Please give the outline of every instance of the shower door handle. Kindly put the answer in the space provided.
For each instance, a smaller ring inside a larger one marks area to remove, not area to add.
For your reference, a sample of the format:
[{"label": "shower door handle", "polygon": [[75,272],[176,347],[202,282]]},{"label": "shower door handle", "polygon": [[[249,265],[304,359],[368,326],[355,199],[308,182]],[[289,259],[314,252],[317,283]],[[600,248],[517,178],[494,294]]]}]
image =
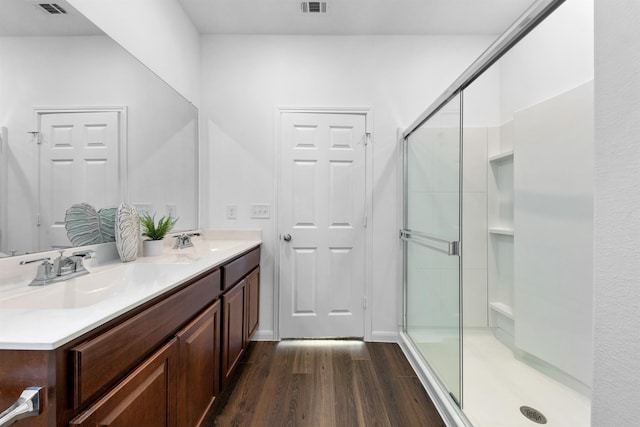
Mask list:
[{"label": "shower door handle", "polygon": [[[417,244],[450,256],[458,256],[460,253],[460,242],[455,240],[451,241],[424,233],[407,229],[402,229],[400,232],[400,238],[405,241],[410,241]],[[436,246],[432,243],[423,242],[424,239],[432,242],[436,242],[439,244],[443,244],[447,246],[446,250]]]}]

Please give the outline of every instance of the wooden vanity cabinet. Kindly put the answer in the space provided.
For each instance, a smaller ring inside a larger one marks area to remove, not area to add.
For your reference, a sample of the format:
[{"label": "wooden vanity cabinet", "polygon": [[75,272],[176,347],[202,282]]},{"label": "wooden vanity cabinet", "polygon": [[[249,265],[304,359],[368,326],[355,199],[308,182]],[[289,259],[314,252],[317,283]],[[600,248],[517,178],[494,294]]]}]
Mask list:
[{"label": "wooden vanity cabinet", "polygon": [[[83,384],[96,384],[90,390],[101,387],[99,379],[106,380],[117,374],[106,371],[103,367],[110,364],[114,367],[124,366],[121,357],[112,361],[103,350],[111,344],[127,342],[132,348],[128,350],[127,357],[134,358],[128,353],[135,353],[136,341],[144,343],[155,332],[141,329],[140,324],[171,332],[169,337],[165,335],[162,341],[171,340],[162,349],[147,358],[113,388],[71,421],[70,426],[106,426],[115,425],[138,426],[201,426],[219,391],[220,343],[220,300],[210,302],[220,294],[220,271],[216,270],[196,280],[185,288],[117,326],[71,349],[75,366],[74,373],[76,388]],[[188,313],[198,314],[184,326],[184,319],[194,317]],[[177,332],[174,328],[175,324],[183,326]],[[76,403],[82,404],[83,399],[74,399]],[[210,304],[201,312],[200,306]],[[118,354],[118,349],[113,348],[112,353]],[[83,396],[76,390],[73,395]]]},{"label": "wooden vanity cabinet", "polygon": [[236,368],[250,342],[251,338],[257,329],[259,318],[259,268],[256,268],[222,297],[224,316],[223,345],[222,352],[224,356],[222,364],[223,380],[223,386],[225,386]]},{"label": "wooden vanity cabinet", "polygon": [[259,308],[259,266],[260,250],[259,246],[199,276],[54,350],[0,350],[0,404],[10,405],[24,387],[31,385],[45,386],[45,409],[40,416],[19,420],[16,426],[169,426],[190,427],[202,425],[216,398],[237,366],[258,324]]},{"label": "wooden vanity cabinet", "polygon": [[176,374],[178,370],[178,343],[175,337],[139,366],[113,389],[100,399],[87,410],[70,422],[69,426],[85,427],[132,426],[176,426]]},{"label": "wooden vanity cabinet", "polygon": [[102,332],[88,337],[82,342],[70,348],[69,353],[72,360],[73,392],[73,408],[78,409],[93,401],[141,362],[156,348],[175,334],[191,319],[211,304],[219,295],[221,275],[219,270],[214,270],[194,280],[183,288],[143,310],[137,314]]},{"label": "wooden vanity cabinet", "polygon": [[245,307],[246,317],[245,342],[248,344],[257,329],[259,322],[259,318],[260,282],[260,268],[256,267],[246,278],[245,293]]},{"label": "wooden vanity cabinet", "polygon": [[222,388],[227,385],[244,353],[250,341],[251,337],[257,328],[259,312],[259,272],[260,248],[257,248],[224,265],[222,269],[223,274],[222,287],[223,292],[222,299],[223,327],[222,340]]},{"label": "wooden vanity cabinet", "polygon": [[222,267],[223,274],[222,283],[222,290],[225,291],[232,287],[251,272],[255,268],[259,266],[260,258],[260,248],[258,247],[248,252],[229,262]]},{"label": "wooden vanity cabinet", "polygon": [[242,280],[228,292],[224,294],[222,298],[224,317],[222,355],[223,353],[222,368],[222,386],[226,386],[231,376],[242,356],[245,349],[245,313],[244,308],[245,284],[246,280]]},{"label": "wooden vanity cabinet", "polygon": [[176,335],[178,340],[179,354],[179,371],[177,413],[180,426],[198,426],[202,424],[220,391],[220,361],[221,305],[219,299],[209,308]]}]

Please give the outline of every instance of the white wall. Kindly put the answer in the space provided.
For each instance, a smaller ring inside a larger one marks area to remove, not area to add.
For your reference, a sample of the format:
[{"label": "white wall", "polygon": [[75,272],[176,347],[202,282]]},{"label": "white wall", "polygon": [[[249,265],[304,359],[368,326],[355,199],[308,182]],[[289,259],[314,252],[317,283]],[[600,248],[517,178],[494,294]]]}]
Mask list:
[{"label": "white wall", "polygon": [[83,14],[196,106],[198,106],[200,93],[199,82],[199,34],[177,0],[68,0],[70,4]]},{"label": "white wall", "polygon": [[593,315],[593,175],[593,159],[593,82],[592,81],[516,113],[514,119],[514,296],[515,344],[517,348],[535,356],[562,370],[589,387],[592,383]]},{"label": "white wall", "polygon": [[[374,314],[372,329],[374,337],[392,339],[397,332],[400,321],[401,285],[398,281],[396,259],[398,237],[396,204],[398,200],[397,187],[396,131],[408,126],[492,41],[492,37],[379,36],[204,36],[202,40],[202,113],[205,131],[203,135],[209,146],[209,214],[205,226],[230,228],[263,227],[264,245],[260,327],[264,337],[273,330],[274,273],[272,263],[277,246],[275,220],[250,220],[248,211],[249,203],[264,202],[277,205],[274,183],[275,167],[275,106],[365,106],[374,108],[373,144],[374,148],[373,170],[374,208],[372,221],[373,233],[373,298],[369,305]],[[225,220],[225,204],[238,204],[238,220]]]},{"label": "white wall", "polygon": [[500,76],[501,124],[513,119],[513,113],[574,88],[593,79],[593,43],[594,37],[593,14],[593,0],[568,0],[503,57],[499,62]]},{"label": "white wall", "polygon": [[488,173],[488,132],[486,128],[472,128],[465,125],[463,132],[463,181],[462,230],[463,306],[463,323],[465,327],[484,327],[488,326],[488,262],[488,189],[487,185]]},{"label": "white wall", "polygon": [[640,19],[640,3],[636,0],[599,1],[595,3],[596,28],[595,61],[596,142],[595,153],[595,217],[594,284],[595,306],[594,383],[592,401],[592,426],[637,426],[640,415],[638,400],[640,393],[640,270],[640,198],[638,191],[640,180],[640,84],[640,37],[636,26]]}]

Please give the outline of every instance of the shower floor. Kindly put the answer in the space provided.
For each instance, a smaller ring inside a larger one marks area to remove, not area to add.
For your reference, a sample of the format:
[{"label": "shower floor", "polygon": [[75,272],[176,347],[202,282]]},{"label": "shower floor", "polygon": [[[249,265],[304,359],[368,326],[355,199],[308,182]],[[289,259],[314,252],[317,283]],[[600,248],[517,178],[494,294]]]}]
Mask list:
[{"label": "shower floor", "polygon": [[[545,375],[536,369],[515,358],[512,351],[496,339],[489,328],[481,329],[465,329],[463,340],[463,405],[465,414],[475,427],[532,427],[539,425],[525,418],[520,412],[520,406],[528,406],[536,409],[547,418],[546,427],[590,427],[590,399],[577,391]],[[437,369],[442,367],[444,376],[451,379],[456,375],[452,357],[456,357],[457,349],[455,334],[440,330],[436,332],[424,330],[419,332],[413,331],[411,335],[418,348],[429,355],[435,363],[430,363]]]}]

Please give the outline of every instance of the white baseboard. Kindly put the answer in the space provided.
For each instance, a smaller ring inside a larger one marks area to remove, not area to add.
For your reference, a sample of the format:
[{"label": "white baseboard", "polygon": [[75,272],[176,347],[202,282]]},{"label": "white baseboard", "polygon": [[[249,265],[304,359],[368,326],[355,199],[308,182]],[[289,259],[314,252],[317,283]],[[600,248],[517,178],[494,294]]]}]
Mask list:
[{"label": "white baseboard", "polygon": [[274,331],[272,330],[257,330],[251,339],[253,341],[277,341],[274,337]]},{"label": "white baseboard", "polygon": [[[398,343],[400,338],[398,332],[377,331],[379,332],[373,332],[371,337],[370,342],[379,342]],[[279,341],[275,338],[275,334],[273,330],[257,330],[253,336],[251,341]]]},{"label": "white baseboard", "polygon": [[398,343],[400,338],[398,332],[378,331],[372,331],[370,342],[379,342]]}]

